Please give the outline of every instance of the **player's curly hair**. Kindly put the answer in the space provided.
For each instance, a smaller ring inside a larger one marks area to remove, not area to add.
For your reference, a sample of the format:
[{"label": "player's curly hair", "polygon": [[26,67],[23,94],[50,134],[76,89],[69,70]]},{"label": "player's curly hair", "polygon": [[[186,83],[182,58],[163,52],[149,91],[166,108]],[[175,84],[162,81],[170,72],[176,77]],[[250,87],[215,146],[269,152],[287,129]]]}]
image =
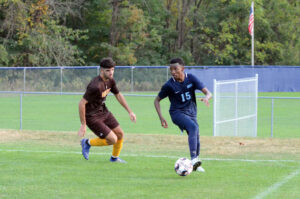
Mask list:
[{"label": "player's curly hair", "polygon": [[184,66],[184,63],[182,59],[180,58],[174,58],[170,60],[170,64],[174,64],[178,63],[180,65]]},{"label": "player's curly hair", "polygon": [[113,60],[113,59],[109,57],[107,58],[103,58],[100,62],[100,67],[105,68],[112,68],[116,66],[116,64]]}]

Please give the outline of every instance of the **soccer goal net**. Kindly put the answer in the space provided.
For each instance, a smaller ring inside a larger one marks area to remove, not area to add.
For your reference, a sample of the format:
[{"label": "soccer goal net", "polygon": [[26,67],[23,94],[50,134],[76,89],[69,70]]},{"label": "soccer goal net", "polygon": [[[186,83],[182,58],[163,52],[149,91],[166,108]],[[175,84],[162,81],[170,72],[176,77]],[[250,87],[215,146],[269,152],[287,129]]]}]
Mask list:
[{"label": "soccer goal net", "polygon": [[228,80],[218,81],[214,80],[214,136],[244,136],[257,137],[257,108],[258,86],[258,77],[257,73],[255,77],[239,79]]}]

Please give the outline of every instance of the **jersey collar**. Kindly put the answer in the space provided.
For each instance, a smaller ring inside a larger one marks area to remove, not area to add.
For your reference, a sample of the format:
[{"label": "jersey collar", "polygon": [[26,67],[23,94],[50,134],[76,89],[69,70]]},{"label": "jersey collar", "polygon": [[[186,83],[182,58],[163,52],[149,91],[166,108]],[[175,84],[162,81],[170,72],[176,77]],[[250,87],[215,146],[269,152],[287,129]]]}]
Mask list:
[{"label": "jersey collar", "polygon": [[[176,81],[172,75],[172,78],[175,83]],[[185,73],[185,77],[187,78],[187,73]]]}]

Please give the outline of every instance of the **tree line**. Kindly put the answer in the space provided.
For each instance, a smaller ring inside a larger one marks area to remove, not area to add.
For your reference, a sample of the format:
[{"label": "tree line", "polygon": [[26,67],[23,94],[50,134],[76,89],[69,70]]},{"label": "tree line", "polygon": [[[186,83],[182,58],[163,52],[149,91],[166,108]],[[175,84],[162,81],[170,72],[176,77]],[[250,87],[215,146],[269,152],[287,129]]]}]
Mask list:
[{"label": "tree line", "polygon": [[[120,0],[0,0],[0,66],[65,66],[98,65],[101,58],[109,56],[113,58],[118,65],[168,65],[169,58],[176,57],[182,57],[187,65],[251,65],[251,37],[247,31],[251,0]],[[300,65],[300,0],[255,0],[255,65]]]}]

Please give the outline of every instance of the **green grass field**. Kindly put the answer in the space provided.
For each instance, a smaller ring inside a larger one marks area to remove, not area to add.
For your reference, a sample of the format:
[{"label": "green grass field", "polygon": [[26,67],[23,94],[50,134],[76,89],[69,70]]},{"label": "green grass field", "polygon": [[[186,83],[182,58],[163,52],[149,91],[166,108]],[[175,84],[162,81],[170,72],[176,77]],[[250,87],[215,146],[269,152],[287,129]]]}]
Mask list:
[{"label": "green grass field", "polygon": [[[258,138],[224,137],[212,137],[212,118],[213,106],[208,108],[198,102],[201,146],[201,156],[206,173],[193,173],[186,177],[177,176],[173,168],[176,160],[181,157],[189,157],[187,139],[186,135],[180,135],[179,131],[172,123],[168,114],[169,103],[167,99],[162,101],[163,113],[169,123],[169,129],[162,129],[153,105],[154,97],[125,97],[137,116],[137,124],[131,123],[127,114],[112,96],[108,98],[107,105],[117,118],[125,131],[124,147],[121,155],[129,164],[115,164],[108,161],[111,154],[112,146],[91,148],[90,160],[83,159],[76,131],[79,129],[78,104],[81,96],[30,95],[23,96],[23,127],[23,131],[6,129],[19,129],[19,118],[20,96],[0,94],[0,198],[98,198],[138,198],[196,198],[223,199],[242,198],[257,199],[264,198],[268,199],[299,198],[300,194],[300,140],[299,127],[300,100],[275,100],[274,115],[274,138],[270,138],[271,106],[271,101],[267,99],[260,99],[258,106]],[[299,97],[300,93],[260,93],[260,96],[276,96]],[[95,137],[92,133],[88,132],[86,137]]]},{"label": "green grass field", "polygon": [[[128,134],[125,138],[124,147],[120,156],[129,163],[125,164],[112,163],[108,162],[113,147],[97,147],[91,148],[90,160],[85,160],[81,155],[81,148],[75,132],[20,131],[8,130],[1,130],[0,135],[0,195],[0,199],[23,198],[147,198],[211,198],[215,199],[234,198],[299,198],[300,192],[300,139],[256,138],[234,138],[201,136],[203,167],[207,169],[205,173],[193,173],[186,177],[180,177],[174,171],[174,164],[178,157],[188,157],[187,136],[174,135]],[[95,137],[90,132],[86,137]]]}]

